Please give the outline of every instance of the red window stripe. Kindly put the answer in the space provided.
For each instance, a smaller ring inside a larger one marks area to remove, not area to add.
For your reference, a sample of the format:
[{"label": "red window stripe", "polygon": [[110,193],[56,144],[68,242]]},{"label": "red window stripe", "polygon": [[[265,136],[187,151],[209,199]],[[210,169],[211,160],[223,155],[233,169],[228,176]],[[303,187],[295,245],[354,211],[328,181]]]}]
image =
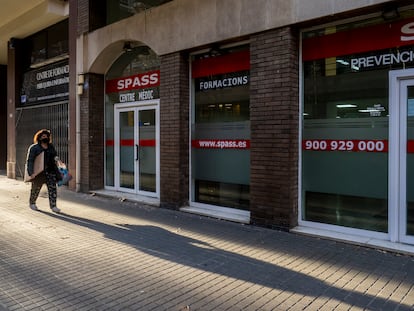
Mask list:
[{"label": "red window stripe", "polygon": [[232,53],[230,54],[214,57],[197,60],[192,63],[192,78],[196,78],[209,76],[241,71],[250,70],[250,54],[248,50],[244,50],[244,51]]},{"label": "red window stripe", "polygon": [[192,147],[194,148],[209,149],[250,149],[250,140],[232,139],[224,139],[220,140],[214,139],[201,139],[199,140],[192,140]]},{"label": "red window stripe", "polygon": [[120,142],[120,146],[134,146],[134,140],[132,139],[122,139]]},{"label": "red window stripe", "polygon": [[408,140],[407,143],[407,153],[414,153],[414,140]]},{"label": "red window stripe", "polygon": [[388,152],[388,140],[352,140],[340,139],[336,140],[328,139],[312,139],[308,140],[302,140],[302,149],[310,151],[325,151],[348,152]]},{"label": "red window stripe", "polygon": [[[413,45],[414,40],[402,41],[400,36],[403,36],[402,27],[414,21],[414,17],[401,21],[377,25],[368,27],[349,30],[318,37],[304,39],[302,43],[302,55],[303,61],[307,61],[337,56],[354,54],[402,46]],[[414,26],[409,27],[414,29]]]},{"label": "red window stripe", "polygon": [[139,146],[146,147],[155,147],[156,145],[156,140],[152,139],[141,139],[139,142]]}]

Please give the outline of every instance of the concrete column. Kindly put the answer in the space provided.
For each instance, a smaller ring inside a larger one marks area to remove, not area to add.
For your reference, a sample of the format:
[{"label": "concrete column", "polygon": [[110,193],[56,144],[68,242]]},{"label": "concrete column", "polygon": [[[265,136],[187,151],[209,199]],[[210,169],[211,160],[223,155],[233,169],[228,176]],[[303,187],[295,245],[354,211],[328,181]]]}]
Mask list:
[{"label": "concrete column", "polygon": [[19,93],[21,82],[21,70],[19,61],[21,52],[21,41],[17,39],[11,38],[8,44],[8,56],[7,79],[7,168],[7,177],[14,179],[16,178],[16,129],[15,125],[16,121],[16,105],[20,102]]},{"label": "concrete column", "polygon": [[[7,108],[7,66],[1,64],[0,69],[0,141],[7,141],[7,121],[8,117]],[[0,170],[6,170],[7,154],[7,143],[4,147],[0,149]]]}]

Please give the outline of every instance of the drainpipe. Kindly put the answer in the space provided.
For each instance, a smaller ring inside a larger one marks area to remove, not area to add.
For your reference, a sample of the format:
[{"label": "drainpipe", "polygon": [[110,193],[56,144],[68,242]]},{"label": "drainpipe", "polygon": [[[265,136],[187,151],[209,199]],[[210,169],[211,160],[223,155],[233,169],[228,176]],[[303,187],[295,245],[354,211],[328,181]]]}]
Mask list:
[{"label": "drainpipe", "polygon": [[80,101],[83,94],[84,81],[83,66],[83,49],[84,45],[83,44],[84,36],[82,35],[78,37],[76,46],[77,46],[76,52],[77,54],[76,58],[77,60],[76,69],[77,67],[77,83],[76,90],[77,88],[76,105],[76,192],[81,192],[81,176],[80,178],[81,170],[81,137],[80,132],[81,134],[80,128],[81,124],[80,119]]},{"label": "drainpipe", "polygon": [[80,192],[80,141],[80,96],[77,96],[76,105],[76,192]]}]

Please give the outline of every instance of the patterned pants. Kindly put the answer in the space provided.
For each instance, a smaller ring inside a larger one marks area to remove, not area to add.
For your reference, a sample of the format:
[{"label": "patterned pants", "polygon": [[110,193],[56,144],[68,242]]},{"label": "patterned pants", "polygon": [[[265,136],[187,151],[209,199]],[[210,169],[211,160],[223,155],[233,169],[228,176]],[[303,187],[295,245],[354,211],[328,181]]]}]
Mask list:
[{"label": "patterned pants", "polygon": [[38,197],[43,184],[46,184],[48,191],[48,193],[50,208],[52,208],[56,206],[57,194],[57,189],[56,182],[57,184],[56,176],[57,175],[46,172],[44,172],[40,174],[32,181],[32,183],[30,195],[30,204],[35,204]]}]

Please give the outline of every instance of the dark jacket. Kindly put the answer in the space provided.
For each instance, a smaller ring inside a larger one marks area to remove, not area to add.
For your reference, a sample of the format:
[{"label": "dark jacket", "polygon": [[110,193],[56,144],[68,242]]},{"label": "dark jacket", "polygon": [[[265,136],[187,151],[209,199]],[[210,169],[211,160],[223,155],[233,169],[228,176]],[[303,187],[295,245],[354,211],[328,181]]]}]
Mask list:
[{"label": "dark jacket", "polygon": [[44,162],[45,171],[49,173],[57,174],[58,170],[55,159],[57,155],[57,153],[53,145],[54,144],[49,143],[48,145],[48,149],[43,149],[40,143],[38,143],[30,146],[27,160],[27,170],[30,177],[33,173],[34,167],[34,161],[37,156],[42,152],[45,152],[44,157],[45,164]]}]

